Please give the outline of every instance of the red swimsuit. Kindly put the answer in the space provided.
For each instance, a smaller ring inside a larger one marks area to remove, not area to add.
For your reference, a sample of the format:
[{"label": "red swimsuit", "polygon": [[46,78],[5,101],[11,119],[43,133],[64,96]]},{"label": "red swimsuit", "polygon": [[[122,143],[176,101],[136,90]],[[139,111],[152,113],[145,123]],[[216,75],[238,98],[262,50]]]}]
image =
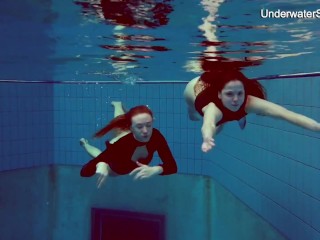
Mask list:
[{"label": "red swimsuit", "polygon": [[202,108],[204,107],[211,102],[213,102],[222,113],[223,114],[222,118],[217,124],[217,126],[229,121],[239,120],[246,116],[248,114],[245,112],[245,108],[247,99],[247,95],[245,95],[245,99],[244,102],[238,111],[234,112],[224,107],[221,101],[218,97],[219,96],[213,96],[210,86],[200,93],[197,96],[195,100],[195,108],[202,117],[203,115]]}]

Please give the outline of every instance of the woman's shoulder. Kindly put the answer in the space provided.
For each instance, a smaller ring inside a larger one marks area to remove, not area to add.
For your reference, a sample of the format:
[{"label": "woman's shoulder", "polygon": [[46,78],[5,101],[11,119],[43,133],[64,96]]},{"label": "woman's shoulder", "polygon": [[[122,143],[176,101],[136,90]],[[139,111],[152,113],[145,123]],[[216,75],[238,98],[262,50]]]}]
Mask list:
[{"label": "woman's shoulder", "polygon": [[158,128],[153,128],[153,130],[152,135],[159,136],[157,135],[162,135],[160,131],[161,130],[156,129]]},{"label": "woman's shoulder", "polygon": [[121,141],[119,140],[123,140],[130,139],[130,135],[131,137],[132,135],[131,131],[127,131],[120,133],[120,134],[113,138],[109,141],[109,144],[116,144],[114,143]]},{"label": "woman's shoulder", "polygon": [[264,99],[250,95],[248,95],[245,107],[245,111],[248,113],[255,113],[260,115],[264,115],[263,111],[265,110],[268,105],[268,101]]},{"label": "woman's shoulder", "polygon": [[154,140],[158,140],[162,138],[164,138],[164,137],[160,130],[156,129],[158,128],[153,128],[152,137]]},{"label": "woman's shoulder", "polygon": [[247,104],[251,102],[260,101],[261,100],[265,100],[263,99],[249,94],[247,95],[246,96]]}]

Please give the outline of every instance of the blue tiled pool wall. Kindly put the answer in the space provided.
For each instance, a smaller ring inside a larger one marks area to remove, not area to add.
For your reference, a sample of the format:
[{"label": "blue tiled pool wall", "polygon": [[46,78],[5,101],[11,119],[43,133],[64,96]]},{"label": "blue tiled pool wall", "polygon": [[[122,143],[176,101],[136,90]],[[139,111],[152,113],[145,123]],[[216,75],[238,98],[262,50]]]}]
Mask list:
[{"label": "blue tiled pool wall", "polygon": [[[0,85],[0,158],[0,170],[6,170],[44,165],[53,164],[54,139],[53,116],[53,85],[45,84],[23,84],[7,83],[1,82]],[[55,39],[51,37],[52,29],[51,23],[54,19],[51,8],[51,1],[40,1],[27,0],[17,3],[10,1],[3,1],[1,7],[2,13],[0,18],[2,23],[0,29],[3,37],[1,39],[1,62],[0,66],[1,80],[7,80],[12,81],[19,80],[32,81],[39,80],[44,81],[51,80],[53,75],[54,67],[58,63],[52,60],[51,56],[55,50]]]},{"label": "blue tiled pool wall", "polygon": [[[213,240],[217,239],[230,240],[253,240],[260,239],[285,240],[272,227],[219,184],[209,177],[181,174],[152,178],[147,181],[133,181],[129,175],[116,178],[108,178],[107,184],[100,189],[95,189],[96,178],[80,178],[78,173],[81,167],[73,165],[52,165],[4,172],[0,173],[0,192],[7,193],[1,195],[1,201],[0,216],[7,216],[0,219],[2,239],[58,239],[76,239],[81,240],[90,239],[91,217],[91,208],[113,209],[137,212],[158,214],[165,215],[166,227],[165,233],[167,240],[191,240],[198,239]],[[17,232],[16,225],[22,225]],[[29,224],[25,224],[27,218]]]},{"label": "blue tiled pool wall", "polygon": [[0,167],[1,171],[52,164],[54,163],[54,120],[53,103],[54,99],[53,94],[53,85],[48,85],[28,84],[0,83],[0,138]]},{"label": "blue tiled pool wall", "polygon": [[[182,97],[183,83],[169,84],[123,85],[119,84],[91,85],[61,85],[11,84],[1,85],[1,97],[4,101],[1,105],[1,129],[12,129],[1,131],[1,157],[1,169],[5,170],[40,165],[53,164],[81,165],[90,159],[81,148],[78,141],[80,137],[89,137],[113,117],[113,110],[109,103],[114,100],[122,100],[128,108],[140,104],[148,104],[155,114],[155,127],[159,128],[166,137],[179,165],[179,173],[200,174],[211,176],[226,187],[242,201],[271,223],[290,239],[319,239],[320,190],[317,186],[320,177],[319,170],[319,135],[277,120],[256,116],[249,116],[246,129],[241,131],[236,123],[229,123],[216,139],[216,148],[208,154],[202,154],[200,150],[201,139],[200,130],[201,122],[192,122],[187,119],[186,110]],[[311,78],[263,82],[268,91],[269,99],[290,109],[320,120],[319,109],[319,79]],[[42,126],[47,131],[42,135],[29,133]],[[12,149],[19,141],[21,132],[25,138],[19,145],[20,150]],[[103,140],[93,140],[92,144],[104,148]],[[19,134],[12,134],[17,124],[20,128]],[[37,147],[30,149],[29,140]],[[39,111],[47,120],[39,119]],[[16,118],[18,114],[29,116],[24,118]],[[11,96],[18,96],[16,101]],[[30,156],[27,161],[24,155]],[[155,163],[160,160],[156,158]]]},{"label": "blue tiled pool wall", "polygon": [[[207,161],[203,161],[204,174],[209,174],[224,185],[244,202],[279,229],[282,233],[290,239],[320,239],[320,222],[319,218],[320,210],[320,191],[317,185],[320,179],[320,148],[319,133],[312,132],[278,120],[254,115],[249,115],[246,129],[242,132],[235,122],[227,125],[222,133],[217,139],[217,147]],[[319,101],[320,83],[318,77],[308,79],[295,79],[275,81],[264,81],[263,83],[268,92],[268,98],[272,101],[284,106],[289,109],[311,117],[320,121]]]},{"label": "blue tiled pool wall", "polygon": [[[55,85],[55,92],[54,106],[55,112],[54,116],[55,136],[55,144],[56,148],[55,163],[60,164],[83,164],[90,159],[79,146],[79,138],[82,137],[88,138],[93,144],[101,149],[105,148],[104,142],[108,138],[96,139],[91,139],[93,133],[101,128],[109,122],[113,117],[113,109],[111,105],[111,101],[122,101],[127,109],[140,104],[148,105],[154,113],[155,121],[155,127],[159,129],[165,136],[179,164],[179,172],[193,174],[197,173],[201,175],[201,163],[203,154],[199,151],[200,147],[201,136],[198,130],[200,125],[194,122],[188,121],[184,104],[181,97],[183,90],[184,84],[146,84],[134,85],[106,84],[104,85]],[[155,157],[155,164],[159,161],[159,157]]]}]

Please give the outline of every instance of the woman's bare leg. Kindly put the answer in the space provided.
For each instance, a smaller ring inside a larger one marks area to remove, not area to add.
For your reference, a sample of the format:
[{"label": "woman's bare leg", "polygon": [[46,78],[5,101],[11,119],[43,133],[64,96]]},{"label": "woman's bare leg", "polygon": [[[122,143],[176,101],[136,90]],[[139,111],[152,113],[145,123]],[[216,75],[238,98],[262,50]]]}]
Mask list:
[{"label": "woman's bare leg", "polygon": [[125,114],[125,111],[121,101],[112,101],[111,104],[114,108],[114,118],[115,118],[120,115]]},{"label": "woman's bare leg", "polygon": [[[114,118],[119,117],[117,116],[122,115],[126,113],[126,112],[121,101],[112,101],[111,104],[114,108]],[[120,129],[115,129],[114,131],[113,129],[113,134],[114,138],[109,142],[111,143],[115,142],[117,140],[130,132],[131,131],[124,131]]]},{"label": "woman's bare leg", "polygon": [[197,78],[192,79],[187,85],[184,91],[184,97],[187,105],[188,113],[190,120],[197,121],[201,119],[201,117],[197,111],[196,110],[194,106],[195,99],[196,97],[194,93],[194,87],[197,82],[199,78],[200,77],[195,77]]},{"label": "woman's bare leg", "polygon": [[99,149],[89,144],[88,140],[84,138],[81,138],[80,140],[80,144],[90,156],[94,158],[101,154],[102,151]]},{"label": "woman's bare leg", "polygon": [[[91,145],[90,145],[88,140],[84,138],[81,138],[80,140],[80,144],[90,156],[94,158],[101,154],[102,151],[99,149]],[[114,108],[114,117],[116,117],[125,113],[125,111],[122,105],[122,102],[118,101],[114,101],[110,103]],[[110,142],[112,141],[113,142],[128,133],[127,131],[118,130],[114,130],[113,133],[115,134],[115,138],[113,138]]]}]

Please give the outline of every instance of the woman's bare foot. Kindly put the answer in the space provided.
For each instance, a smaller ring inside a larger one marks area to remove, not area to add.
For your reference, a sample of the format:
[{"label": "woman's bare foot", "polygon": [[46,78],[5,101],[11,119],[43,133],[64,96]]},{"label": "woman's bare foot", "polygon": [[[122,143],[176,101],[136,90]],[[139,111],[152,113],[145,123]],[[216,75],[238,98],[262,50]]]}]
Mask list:
[{"label": "woman's bare foot", "polygon": [[115,109],[115,116],[126,113],[127,111],[127,110],[123,105],[121,101],[112,101],[111,104]]},{"label": "woman's bare foot", "polygon": [[82,138],[78,141],[80,141],[80,145],[84,147],[85,145],[89,144],[88,140],[84,138]]},{"label": "woman's bare foot", "polygon": [[122,107],[122,102],[120,101],[112,101],[111,104],[112,105],[115,107],[119,107],[118,106]]}]

